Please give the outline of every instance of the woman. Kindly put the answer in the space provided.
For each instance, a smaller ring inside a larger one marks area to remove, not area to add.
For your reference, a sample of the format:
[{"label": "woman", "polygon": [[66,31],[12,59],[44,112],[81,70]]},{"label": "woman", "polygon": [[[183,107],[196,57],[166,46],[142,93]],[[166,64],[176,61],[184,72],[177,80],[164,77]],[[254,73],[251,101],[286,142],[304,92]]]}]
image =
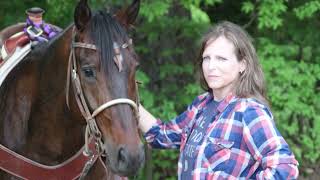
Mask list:
[{"label": "woman", "polygon": [[263,73],[255,50],[247,33],[239,26],[229,22],[222,22],[211,29],[204,37],[198,60],[202,86],[207,92],[197,97],[188,107],[186,111],[168,123],[164,123],[156,119],[142,107],[140,107],[140,129],[144,132],[148,143],[154,148],[180,148],[180,153],[178,168],[178,179],[220,179],[224,178],[233,179],[296,179],[298,175],[298,163],[284,139],[280,134],[276,127],[266,99]]}]

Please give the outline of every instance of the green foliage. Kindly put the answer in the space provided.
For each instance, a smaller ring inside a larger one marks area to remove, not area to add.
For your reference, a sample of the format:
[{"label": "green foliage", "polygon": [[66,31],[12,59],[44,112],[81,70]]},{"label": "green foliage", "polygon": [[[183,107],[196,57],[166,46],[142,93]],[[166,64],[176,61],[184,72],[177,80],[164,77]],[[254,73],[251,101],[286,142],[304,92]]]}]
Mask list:
[{"label": "green foliage", "polygon": [[45,1],[39,0],[26,0],[26,2],[22,4],[20,0],[18,0],[4,1],[4,0],[0,2],[1,11],[0,12],[0,27],[1,29],[5,27],[13,24],[19,22],[24,22],[26,18],[25,11],[27,9],[31,7],[36,6],[45,7],[46,5]]},{"label": "green foliage", "polygon": [[284,5],[284,0],[263,0],[265,1],[261,1],[261,3],[258,8],[258,14],[259,20],[258,27],[259,29],[266,28],[270,28],[275,29],[280,26],[282,25],[282,23],[283,19],[279,16],[287,10],[287,8],[285,4]]},{"label": "green foliage", "polygon": [[191,4],[190,7],[191,17],[192,17],[191,19],[195,22],[200,23],[204,22],[202,23],[209,23],[210,21],[209,17],[206,12],[205,12],[198,7],[195,7],[197,6]]},{"label": "green foliage", "polygon": [[247,14],[253,12],[255,7],[254,8],[254,4],[252,2],[248,1],[247,2],[243,2],[241,9],[243,12]]},{"label": "green foliage", "polygon": [[177,179],[176,175],[177,171],[177,167],[176,164],[178,163],[173,164],[173,163],[178,161],[178,155],[179,157],[178,151],[174,150],[153,150],[153,154],[154,164],[157,168],[157,172],[154,172],[153,178],[156,179],[176,180]]},{"label": "green foliage", "polygon": [[[213,19],[222,19],[219,13],[234,12],[238,8],[242,14],[238,16],[251,16],[247,18],[239,18],[238,24],[248,25],[248,30],[254,39],[265,74],[268,90],[268,96],[270,100],[278,128],[289,144],[300,164],[300,174],[305,175],[312,172],[320,157],[319,151],[320,147],[319,124],[320,119],[319,82],[320,78],[319,67],[320,50],[317,45],[319,38],[315,41],[315,34],[317,34],[317,27],[312,26],[318,11],[316,7],[318,2],[299,4],[283,0],[249,1],[244,1],[237,7],[224,1],[211,3],[207,1],[200,1],[183,0],[181,4],[162,2],[166,4],[164,16],[158,16],[156,22],[148,20],[150,14],[155,12],[145,11],[142,18],[147,20],[138,27],[138,32],[142,40],[137,49],[142,56],[142,68],[150,78],[148,86],[150,94],[154,94],[153,99],[154,106],[149,108],[155,115],[166,120],[173,118],[175,114],[170,112],[164,113],[164,111],[175,111],[177,115],[184,109],[201,90],[195,78],[192,60],[196,58],[199,36]],[[158,179],[174,178],[176,171],[169,175],[172,164],[177,163],[177,153],[153,150],[153,178]],[[225,3],[225,9],[219,11],[219,7]],[[300,28],[302,24],[311,26],[310,28]],[[171,164],[163,162],[168,160]],[[174,154],[171,159],[169,154]],[[208,10],[214,8],[214,12]],[[305,22],[307,17],[309,21]]]},{"label": "green foliage", "polygon": [[[299,162],[303,162],[306,160],[314,164],[320,157],[320,146],[319,142],[320,136],[317,135],[320,120],[319,107],[319,99],[315,98],[320,96],[320,92],[315,92],[316,81],[320,79],[320,65],[318,64],[307,63],[302,59],[296,61],[290,58],[297,56],[298,48],[296,45],[277,45],[265,39],[259,39],[259,46],[260,47],[259,53],[267,80],[268,84],[269,98],[272,103],[272,107],[276,120],[276,124],[291,146]],[[301,136],[297,136],[297,134],[301,134]]]},{"label": "green foliage", "polygon": [[311,1],[307,2],[303,5],[294,9],[294,11],[297,17],[301,20],[307,17],[312,17],[316,12],[320,10],[320,2],[317,0],[313,1]]},{"label": "green foliage", "polygon": [[152,0],[147,3],[143,3],[141,7],[140,14],[146,17],[149,23],[150,22],[157,21],[159,18],[167,14],[170,6],[170,0],[164,0],[166,1],[160,0]]},{"label": "green foliage", "polygon": [[64,1],[62,4],[60,0],[46,0],[48,8],[47,6],[46,10],[45,19],[50,23],[59,25],[61,27],[65,27],[73,22],[73,15],[74,11],[73,8],[77,1],[78,0],[72,0]]}]

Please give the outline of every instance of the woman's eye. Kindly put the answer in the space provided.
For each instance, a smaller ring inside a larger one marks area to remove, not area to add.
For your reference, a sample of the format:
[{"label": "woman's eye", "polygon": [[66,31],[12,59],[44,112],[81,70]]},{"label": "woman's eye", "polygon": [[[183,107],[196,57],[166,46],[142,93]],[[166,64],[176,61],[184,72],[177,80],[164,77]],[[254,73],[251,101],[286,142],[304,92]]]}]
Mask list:
[{"label": "woman's eye", "polygon": [[211,59],[210,58],[209,56],[206,56],[202,58],[203,61],[207,61]]},{"label": "woman's eye", "polygon": [[227,59],[223,57],[219,57],[221,56],[217,57],[218,60],[222,61],[226,61]]},{"label": "woman's eye", "polygon": [[84,68],[82,69],[85,76],[89,78],[92,78],[96,76],[95,71],[91,68]]}]

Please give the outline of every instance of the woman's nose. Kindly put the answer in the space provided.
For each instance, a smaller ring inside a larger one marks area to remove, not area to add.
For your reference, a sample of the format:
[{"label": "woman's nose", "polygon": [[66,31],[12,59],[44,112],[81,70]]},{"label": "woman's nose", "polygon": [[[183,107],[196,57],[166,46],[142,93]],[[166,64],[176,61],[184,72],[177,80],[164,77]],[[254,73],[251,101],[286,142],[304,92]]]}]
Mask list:
[{"label": "woman's nose", "polygon": [[217,65],[215,60],[213,59],[211,59],[209,60],[208,69],[212,70],[210,69],[215,69]]}]

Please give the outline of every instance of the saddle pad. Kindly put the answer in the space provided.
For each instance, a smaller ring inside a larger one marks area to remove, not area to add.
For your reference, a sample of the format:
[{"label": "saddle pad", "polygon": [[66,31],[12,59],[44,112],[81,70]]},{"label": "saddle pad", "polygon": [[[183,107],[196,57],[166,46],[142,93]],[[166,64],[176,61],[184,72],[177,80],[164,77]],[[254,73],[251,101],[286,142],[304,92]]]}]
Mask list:
[{"label": "saddle pad", "polygon": [[31,50],[31,43],[28,43],[28,44],[21,48],[22,47],[17,47],[16,51],[15,52],[11,57],[1,64],[0,65],[0,86],[1,86],[3,82],[12,69],[28,54]]}]

